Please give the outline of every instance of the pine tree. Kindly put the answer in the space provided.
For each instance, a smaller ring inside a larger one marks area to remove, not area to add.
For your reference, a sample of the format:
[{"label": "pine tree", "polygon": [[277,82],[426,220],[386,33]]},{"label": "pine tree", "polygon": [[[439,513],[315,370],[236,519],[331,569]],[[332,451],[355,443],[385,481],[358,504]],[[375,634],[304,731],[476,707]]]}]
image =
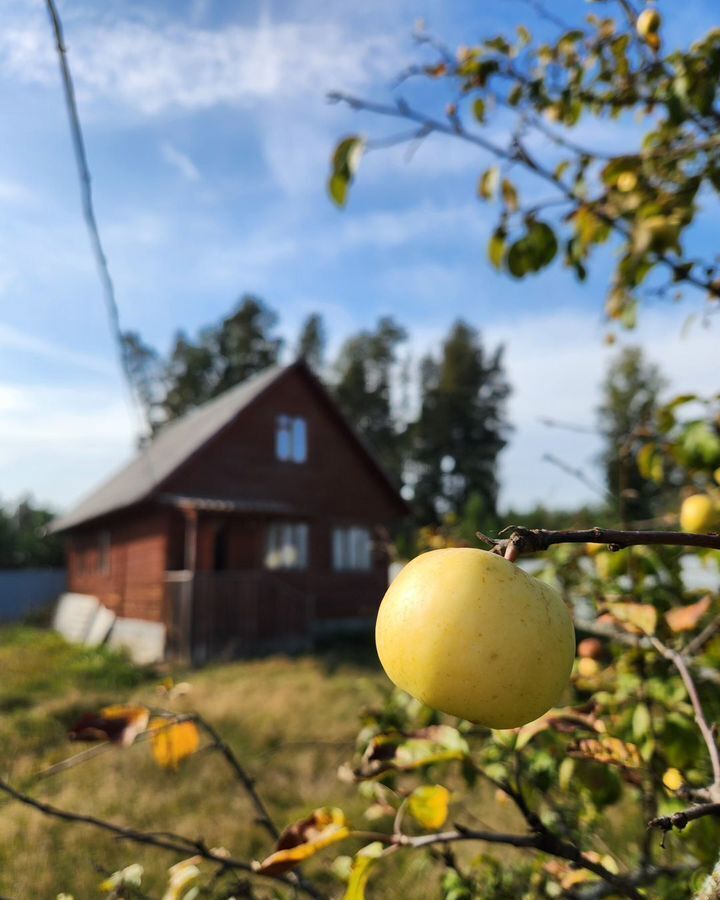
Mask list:
[{"label": "pine tree", "polygon": [[657,366],[646,361],[639,347],[626,347],[610,364],[603,386],[603,401],[598,410],[599,425],[604,436],[605,446],[601,459],[605,472],[608,489],[612,497],[617,498],[619,519],[625,525],[635,522],[652,519],[661,491],[659,486],[641,475],[636,462],[636,453],[640,429],[650,424],[658,404],[658,397],[666,382]]},{"label": "pine tree", "polygon": [[481,500],[487,517],[495,516],[498,488],[496,458],[505,445],[509,429],[505,416],[505,404],[510,392],[503,368],[501,346],[490,354],[483,348],[479,333],[465,322],[458,321],[452,327],[443,345],[440,360],[428,355],[421,363],[420,377],[422,398],[419,419],[411,428],[411,479],[414,484],[415,506],[421,521],[433,522],[449,512],[461,517],[470,497],[474,495],[476,506]]},{"label": "pine tree", "polygon": [[402,468],[402,439],[395,424],[391,387],[397,361],[398,346],[407,339],[406,330],[389,317],[380,318],[374,331],[363,331],[347,339],[340,352],[336,365],[335,395],[340,407],[390,474],[399,482]]}]

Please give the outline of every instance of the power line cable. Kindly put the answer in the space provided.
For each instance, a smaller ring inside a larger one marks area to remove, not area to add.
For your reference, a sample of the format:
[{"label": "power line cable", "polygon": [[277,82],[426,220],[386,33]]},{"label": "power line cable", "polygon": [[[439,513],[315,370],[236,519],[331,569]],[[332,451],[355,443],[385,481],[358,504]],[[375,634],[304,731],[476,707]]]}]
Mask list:
[{"label": "power line cable", "polygon": [[142,439],[146,433],[151,431],[149,417],[139,400],[125,345],[114,284],[100,235],[94,210],[91,178],[76,101],[73,83],[68,63],[61,20],[54,0],[46,0],[46,5],[54,33],[73,147],[79,178],[83,214],[89,233],[91,246],[100,278],[107,310],[111,333],[117,347],[121,368],[129,394],[132,411],[137,419],[138,438]]}]

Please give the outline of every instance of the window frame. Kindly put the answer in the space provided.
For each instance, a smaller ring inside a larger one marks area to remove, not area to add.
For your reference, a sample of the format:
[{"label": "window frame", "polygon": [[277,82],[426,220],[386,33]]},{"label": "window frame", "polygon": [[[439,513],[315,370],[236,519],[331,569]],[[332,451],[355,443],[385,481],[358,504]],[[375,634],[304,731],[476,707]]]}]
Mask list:
[{"label": "window frame", "polygon": [[[307,571],[310,566],[310,531],[308,522],[276,520],[268,523],[266,531],[263,561],[263,568],[270,571]],[[290,559],[288,551],[297,553],[297,560]],[[277,560],[272,559],[273,555],[277,555]]]},{"label": "window frame", "polygon": [[373,543],[371,526],[354,524],[352,525],[335,525],[332,530],[331,545],[332,569],[336,572],[366,573],[373,570],[373,555],[372,551]]},{"label": "window frame", "polygon": [[308,431],[307,418],[303,416],[281,413],[275,416],[275,459],[281,462],[289,462],[297,464],[302,464],[306,462],[308,457]]}]

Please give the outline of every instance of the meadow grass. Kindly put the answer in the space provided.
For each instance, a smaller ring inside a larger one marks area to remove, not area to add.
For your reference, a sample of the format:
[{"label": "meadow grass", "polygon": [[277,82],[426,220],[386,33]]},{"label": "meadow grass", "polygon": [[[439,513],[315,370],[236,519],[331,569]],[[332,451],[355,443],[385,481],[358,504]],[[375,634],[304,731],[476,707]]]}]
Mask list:
[{"label": "meadow grass", "polygon": [[[360,828],[375,827],[362,818],[367,801],[358,796],[357,788],[337,779],[338,766],[351,756],[362,710],[381,703],[388,684],[368,645],[345,645],[294,659],[282,656],[210,666],[200,671],[172,673],[179,679],[191,681],[191,693],[170,702],[157,690],[163,674],[135,667],[124,656],[104,650],[71,646],[56,635],[40,629],[20,627],[0,631],[0,741],[3,775],[35,796],[61,807],[147,830],[168,830],[203,839],[210,846],[223,846],[242,859],[260,859],[272,850],[269,839],[254,821],[252,806],[219,754],[198,752],[175,772],[161,770],[152,759],[148,741],[126,748],[113,747],[68,770],[38,780],[37,773],[84,748],[67,740],[67,729],[82,713],[110,703],[129,702],[190,712],[195,709],[213,723],[251,772],[276,821],[282,827],[321,805],[339,805]],[[149,897],[161,897],[169,866],[178,860],[171,854],[122,842],[82,825],[59,822],[14,802],[0,799],[0,896],[11,898],[53,898],[62,890],[81,900],[102,895],[98,888],[103,874],[137,861],[145,867],[144,889]],[[377,897],[437,895],[437,867],[419,854],[407,858],[377,880]],[[358,847],[333,848],[311,863],[309,871],[334,897],[342,895],[342,886],[328,871],[334,857]]]},{"label": "meadow grass", "polygon": [[[3,777],[37,797],[61,807],[149,831],[170,831],[201,839],[210,847],[223,846],[243,860],[261,859],[273,849],[271,841],[255,821],[250,802],[219,753],[201,752],[186,760],[177,772],[162,770],[153,761],[149,742],[140,740],[128,749],[111,746],[76,767],[39,779],[41,771],[85,748],[67,740],[67,729],[84,713],[112,703],[136,703],[183,712],[198,711],[217,728],[253,777],[280,829],[323,805],[340,806],[357,829],[388,829],[391,821],[369,822],[363,815],[370,802],[359,795],[357,786],[340,781],[337,768],[351,757],[363,710],[381,706],[390,688],[369,642],[342,643],[301,657],[278,656],[209,666],[199,671],[170,673],[177,679],[191,682],[191,692],[170,702],[158,689],[167,672],[135,667],[122,655],[106,650],[72,646],[53,633],[35,627],[0,628],[0,755]],[[87,826],[56,821],[15,802],[0,798],[0,898],[52,900],[62,891],[79,900],[105,896],[98,887],[105,874],[137,861],[144,866],[144,896],[160,899],[167,881],[167,869],[180,858],[170,853],[117,840]],[[401,851],[375,869],[367,900],[441,897],[442,863],[430,854]],[[468,792],[453,765],[437,770],[437,778],[456,792],[451,814],[472,826],[522,833],[526,825],[511,806],[497,803],[493,790],[481,785]],[[363,845],[356,840],[327,849],[306,865],[307,872],[329,897],[342,897],[343,885],[330,871],[336,856],[353,853]],[[491,854],[509,866],[528,856],[511,848],[493,846]],[[457,857],[467,863],[489,850],[478,844],[458,846]],[[262,886],[251,894],[238,891],[236,896],[291,897]]]}]

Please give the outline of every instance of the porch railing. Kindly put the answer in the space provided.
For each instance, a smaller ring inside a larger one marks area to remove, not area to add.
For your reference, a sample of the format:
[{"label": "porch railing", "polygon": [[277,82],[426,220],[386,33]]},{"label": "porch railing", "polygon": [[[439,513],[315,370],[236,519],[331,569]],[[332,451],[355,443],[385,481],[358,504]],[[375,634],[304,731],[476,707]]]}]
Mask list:
[{"label": "porch railing", "polygon": [[229,658],[251,655],[269,650],[298,650],[311,646],[315,610],[312,596],[264,570],[237,572],[196,572],[180,571],[167,573],[165,596],[166,652],[168,657],[200,664],[211,658]]}]

